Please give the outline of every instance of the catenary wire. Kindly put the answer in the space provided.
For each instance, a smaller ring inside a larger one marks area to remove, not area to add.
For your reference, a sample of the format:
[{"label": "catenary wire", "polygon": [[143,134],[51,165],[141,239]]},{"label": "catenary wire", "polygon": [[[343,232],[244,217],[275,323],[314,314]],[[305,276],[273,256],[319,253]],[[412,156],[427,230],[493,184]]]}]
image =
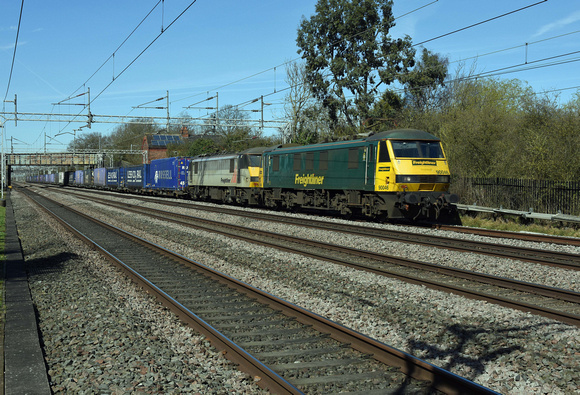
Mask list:
[{"label": "catenary wire", "polygon": [[[265,73],[274,70],[279,67],[281,67],[301,59],[301,56],[293,59],[286,61],[276,66],[267,69],[246,77],[231,82],[215,88],[210,91],[215,91],[243,81]],[[439,1],[435,0],[434,1],[412,10],[394,19],[397,20],[402,18],[429,6]],[[207,92],[207,91],[202,92],[183,98],[172,101],[171,103],[177,102],[189,99],[195,97],[199,96]],[[349,37],[354,37],[362,34],[367,31],[375,28],[374,26],[361,32],[355,34]]]},{"label": "catenary wire", "polygon": [[[444,34],[424,41],[412,46],[418,46],[424,43],[428,42],[460,32],[492,21],[527,9],[538,5],[548,1],[547,0],[543,0],[533,4],[514,10],[462,28]],[[289,63],[294,62],[302,58],[298,57],[274,67],[262,71],[229,83],[223,85],[211,90],[211,91],[215,91],[254,77],[273,70],[278,67],[284,66]],[[435,3],[435,1],[395,18],[399,19],[412,13]],[[180,101],[201,95],[207,92],[207,89],[206,91],[190,96],[172,101],[172,103]],[[364,32],[360,32],[354,35],[354,36],[362,34]],[[238,105],[246,104],[248,102],[244,102]],[[542,40],[536,41],[541,43]]]},{"label": "catenary wire", "polygon": [[147,14],[138,24],[133,30],[123,41],[113,52],[97,69],[86,81],[69,96],[66,100],[70,99],[73,95],[85,86],[109,61],[109,60],[114,59],[115,54],[116,54],[145,21],[159,5],[162,0],[159,0]]},{"label": "catenary wire", "polygon": [[24,0],[22,0],[21,5],[18,24],[15,42],[12,61],[9,76],[7,87],[3,103],[5,102],[8,95],[12,77],[17,48],[20,29],[22,17],[23,12]]},{"label": "catenary wire", "polygon": [[[149,43],[124,69],[117,75],[117,77],[107,84],[96,96],[92,98],[88,104],[89,105],[94,102],[97,98],[101,96],[104,91],[108,89],[117,79],[143,55],[169,28],[190,8],[195,4],[197,0],[193,0],[178,16]],[[61,130],[63,130],[74,121],[77,117],[81,115],[82,111],[81,111],[66,124]]]},{"label": "catenary wire", "polygon": [[536,3],[514,10],[483,21],[478,22],[474,24],[458,29],[421,42],[415,44],[412,46],[419,46],[426,43],[463,31],[497,19],[516,13],[543,3],[547,2],[549,0],[543,0]]}]

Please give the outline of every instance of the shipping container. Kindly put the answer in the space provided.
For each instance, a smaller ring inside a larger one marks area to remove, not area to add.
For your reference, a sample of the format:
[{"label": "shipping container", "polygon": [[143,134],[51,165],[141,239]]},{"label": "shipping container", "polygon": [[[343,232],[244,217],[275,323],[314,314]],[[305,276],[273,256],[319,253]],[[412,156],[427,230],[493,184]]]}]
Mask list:
[{"label": "shipping container", "polygon": [[82,184],[86,187],[92,187],[93,185],[93,169],[86,169],[82,172],[84,173],[83,178],[84,176],[84,184]]},{"label": "shipping container", "polygon": [[119,186],[119,182],[121,178],[120,175],[120,169],[118,168],[107,168],[106,171],[106,186],[111,189],[117,189]]},{"label": "shipping container", "polygon": [[95,168],[93,174],[94,176],[93,181],[93,185],[97,187],[103,188],[106,187],[107,177],[107,169],[105,168]]},{"label": "shipping container", "polygon": [[125,175],[124,188],[128,190],[142,190],[145,186],[145,182],[147,178],[146,174],[149,167],[149,165],[136,165],[125,168]]},{"label": "shipping container", "polygon": [[188,184],[187,175],[189,164],[189,158],[179,157],[175,157],[173,158],[168,158],[153,160],[150,165],[146,180],[146,188],[156,192],[173,192],[177,193],[186,192]]},{"label": "shipping container", "polygon": [[74,180],[74,185],[79,186],[85,185],[84,184],[84,171],[82,170],[77,170],[75,171]]}]

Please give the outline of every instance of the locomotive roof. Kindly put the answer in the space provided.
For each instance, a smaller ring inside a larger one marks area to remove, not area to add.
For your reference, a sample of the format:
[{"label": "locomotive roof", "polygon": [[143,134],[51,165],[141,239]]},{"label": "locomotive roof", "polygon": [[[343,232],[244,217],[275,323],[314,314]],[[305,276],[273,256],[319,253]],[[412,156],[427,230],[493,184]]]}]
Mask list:
[{"label": "locomotive roof", "polygon": [[286,152],[307,150],[314,149],[321,149],[340,146],[349,146],[361,144],[365,142],[375,141],[388,139],[397,140],[423,140],[440,141],[439,138],[427,132],[414,129],[396,129],[377,133],[363,139],[349,140],[301,146],[302,145],[280,146],[274,146],[264,152]]},{"label": "locomotive roof", "polygon": [[246,150],[240,152],[239,154],[260,154],[264,152],[264,151],[268,149],[267,147],[253,147],[255,148],[250,148]]},{"label": "locomotive roof", "polygon": [[198,155],[190,159],[196,161],[212,160],[219,159],[236,158],[240,155],[236,153],[227,153],[225,154],[204,154]]},{"label": "locomotive roof", "polygon": [[371,141],[387,139],[410,140],[433,140],[440,141],[439,138],[427,132],[415,129],[395,129],[377,133],[366,138],[365,141]]},{"label": "locomotive roof", "polygon": [[250,155],[254,154],[257,155],[261,154],[268,148],[264,147],[255,147],[239,152],[226,153],[216,154],[205,154],[197,155],[191,159],[198,160],[212,160],[219,159],[236,158],[240,156],[245,154]]}]

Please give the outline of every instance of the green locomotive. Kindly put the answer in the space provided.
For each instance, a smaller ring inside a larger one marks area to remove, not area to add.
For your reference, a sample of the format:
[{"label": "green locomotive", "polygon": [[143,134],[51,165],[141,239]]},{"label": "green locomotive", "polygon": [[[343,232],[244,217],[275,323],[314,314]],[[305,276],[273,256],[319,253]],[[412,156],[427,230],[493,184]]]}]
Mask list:
[{"label": "green locomotive", "polygon": [[363,139],[304,146],[282,147],[266,150],[262,155],[261,192],[263,204],[268,207],[292,209],[301,208],[336,211],[347,216],[354,214],[381,219],[443,220],[447,222],[457,222],[458,218],[454,203],[458,203],[458,195],[448,193],[450,178],[449,168],[439,139],[424,131],[408,129],[397,129],[378,133]]}]

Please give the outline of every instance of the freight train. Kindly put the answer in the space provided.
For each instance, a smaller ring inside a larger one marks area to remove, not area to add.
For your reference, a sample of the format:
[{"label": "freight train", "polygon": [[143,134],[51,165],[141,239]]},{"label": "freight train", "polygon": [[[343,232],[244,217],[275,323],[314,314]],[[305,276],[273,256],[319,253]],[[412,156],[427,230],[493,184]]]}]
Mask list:
[{"label": "freight train", "polygon": [[28,181],[123,191],[145,194],[168,195],[207,201],[290,210],[310,209],[336,212],[348,217],[353,215],[382,220],[423,220],[458,223],[459,219],[455,204],[459,199],[457,195],[449,193],[450,178],[449,167],[439,138],[424,131],[409,129],[398,129],[378,133],[362,139],[301,146],[281,146],[256,148],[233,154],[170,158],[153,160],[149,164],[116,168],[100,168],[28,177]]}]

